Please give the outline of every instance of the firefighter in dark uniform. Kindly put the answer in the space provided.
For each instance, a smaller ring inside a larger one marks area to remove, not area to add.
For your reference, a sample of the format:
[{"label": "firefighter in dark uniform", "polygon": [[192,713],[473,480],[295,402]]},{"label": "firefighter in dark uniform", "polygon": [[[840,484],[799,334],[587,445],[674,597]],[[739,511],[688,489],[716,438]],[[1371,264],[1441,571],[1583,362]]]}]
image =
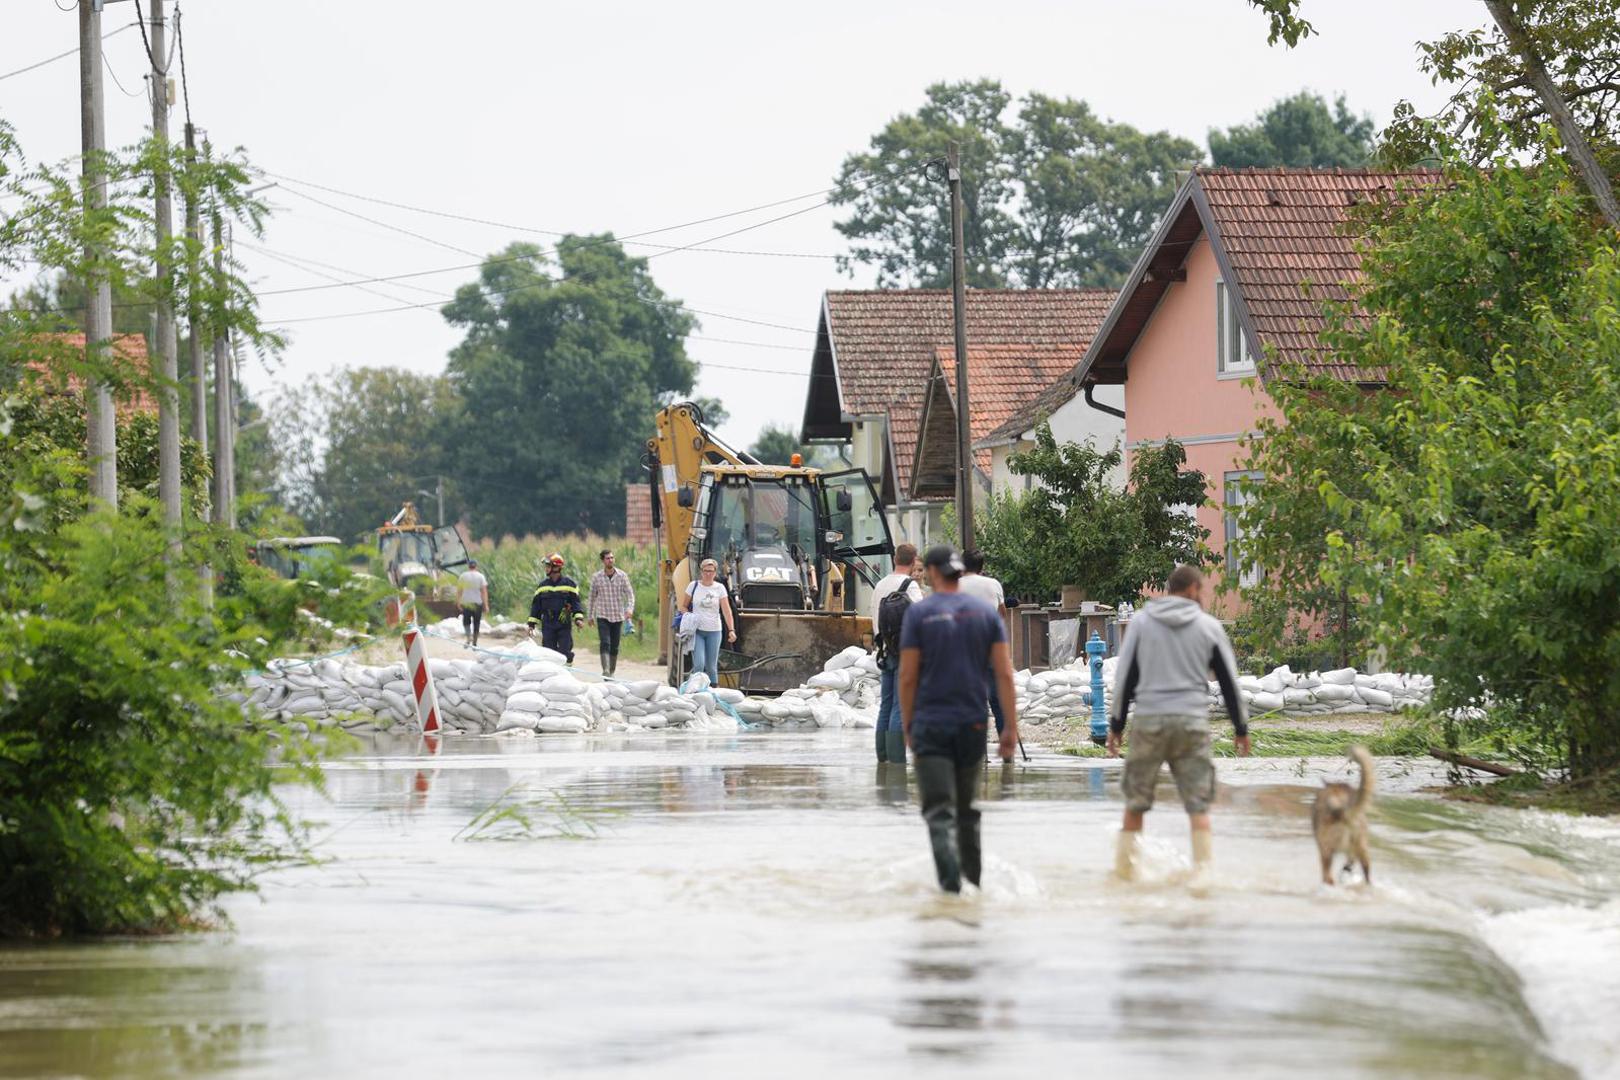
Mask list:
[{"label": "firefighter in dark uniform", "polygon": [[585,614],[578,583],[563,574],[564,558],[555,552],[545,560],[547,574],[534,593],[527,622],[531,636],[536,626],[540,628],[542,645],[564,655],[569,664],[573,664],[574,654],[572,637],[574,626],[584,626]]}]

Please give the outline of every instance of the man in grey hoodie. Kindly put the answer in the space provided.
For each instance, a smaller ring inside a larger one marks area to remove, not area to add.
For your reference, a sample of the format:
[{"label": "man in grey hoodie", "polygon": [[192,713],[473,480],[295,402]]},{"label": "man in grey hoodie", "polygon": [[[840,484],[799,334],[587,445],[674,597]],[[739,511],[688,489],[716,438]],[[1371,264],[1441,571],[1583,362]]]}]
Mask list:
[{"label": "man in grey hoodie", "polygon": [[1236,666],[1231,644],[1220,622],[1203,611],[1205,578],[1197,567],[1178,565],[1165,584],[1166,595],[1149,601],[1131,621],[1117,662],[1113,713],[1107,743],[1109,757],[1117,757],[1132,701],[1137,707],[1122,783],[1127,804],[1116,851],[1115,874],[1128,881],[1134,876],[1136,850],[1146,811],[1151,809],[1161,765],[1168,763],[1190,821],[1195,885],[1207,885],[1212,853],[1209,808],[1215,793],[1215,775],[1210,749],[1208,682],[1211,673],[1218,684],[1234,729],[1238,754],[1246,757],[1250,748],[1245,709],[1236,681]]}]

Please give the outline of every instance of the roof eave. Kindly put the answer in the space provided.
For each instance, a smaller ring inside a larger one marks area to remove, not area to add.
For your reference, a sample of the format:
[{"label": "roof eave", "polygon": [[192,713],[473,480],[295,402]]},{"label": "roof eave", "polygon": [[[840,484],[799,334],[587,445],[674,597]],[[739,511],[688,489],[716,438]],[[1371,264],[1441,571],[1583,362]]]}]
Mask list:
[{"label": "roof eave", "polygon": [[[1197,186],[1197,173],[1193,172],[1184,182],[1164,214],[1148,243],[1134,265],[1125,284],[1120,289],[1091,342],[1081,362],[1077,383],[1083,385],[1087,380],[1107,340],[1122,316],[1129,300],[1145,280],[1153,259],[1186,206]],[[1200,211],[1200,218],[1206,217],[1204,211]]]}]

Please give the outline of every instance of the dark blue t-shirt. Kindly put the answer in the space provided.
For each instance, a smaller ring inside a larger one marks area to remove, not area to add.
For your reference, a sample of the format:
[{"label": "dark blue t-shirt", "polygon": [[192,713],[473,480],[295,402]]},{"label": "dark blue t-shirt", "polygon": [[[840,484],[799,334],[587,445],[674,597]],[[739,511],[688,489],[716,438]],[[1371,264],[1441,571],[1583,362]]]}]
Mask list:
[{"label": "dark blue t-shirt", "polygon": [[992,645],[1006,641],[1005,627],[998,613],[981,599],[954,592],[937,593],[911,605],[905,616],[900,639],[900,650],[919,649],[921,665],[912,721],[914,726],[940,726],[985,722],[988,711],[988,689],[986,676]]}]

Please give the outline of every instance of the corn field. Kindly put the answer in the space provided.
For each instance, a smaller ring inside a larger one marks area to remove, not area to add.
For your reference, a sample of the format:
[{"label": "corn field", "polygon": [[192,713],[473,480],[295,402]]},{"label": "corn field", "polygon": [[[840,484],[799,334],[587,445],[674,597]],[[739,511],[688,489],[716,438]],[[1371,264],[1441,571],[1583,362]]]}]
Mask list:
[{"label": "corn field", "polygon": [[469,552],[488,578],[492,611],[520,620],[527,617],[530,599],[543,574],[542,559],[555,552],[565,559],[564,573],[578,581],[588,603],[589,578],[601,567],[599,553],[606,548],[615,552],[617,568],[629,574],[636,595],[636,622],[639,627],[655,626],[658,605],[656,555],[653,545],[631,545],[621,537],[610,537],[548,534],[543,536],[505,537],[497,541],[485,540],[469,545]]}]

